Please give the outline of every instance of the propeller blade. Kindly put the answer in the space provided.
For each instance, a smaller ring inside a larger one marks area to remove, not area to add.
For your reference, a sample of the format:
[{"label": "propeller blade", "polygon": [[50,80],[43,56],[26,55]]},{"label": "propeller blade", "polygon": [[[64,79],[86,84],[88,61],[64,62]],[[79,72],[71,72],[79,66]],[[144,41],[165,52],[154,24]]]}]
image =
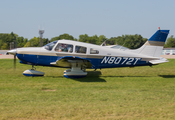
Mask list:
[{"label": "propeller blade", "polygon": [[16,69],[16,61],[17,49],[15,49],[7,51],[8,54],[10,54],[14,55],[14,64],[13,62],[14,66],[14,69]]},{"label": "propeller blade", "polygon": [[14,56],[14,64],[13,62],[14,66],[14,69],[16,69],[16,53]]}]

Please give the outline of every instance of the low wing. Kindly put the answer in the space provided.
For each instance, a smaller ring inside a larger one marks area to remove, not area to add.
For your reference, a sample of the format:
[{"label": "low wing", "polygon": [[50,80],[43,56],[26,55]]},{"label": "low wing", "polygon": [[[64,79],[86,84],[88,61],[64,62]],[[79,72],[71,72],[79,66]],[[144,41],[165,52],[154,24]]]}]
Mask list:
[{"label": "low wing", "polygon": [[69,67],[67,68],[72,67],[71,63],[74,62],[81,63],[84,68],[91,68],[92,65],[89,60],[87,60],[84,58],[82,58],[74,56],[66,56],[62,57],[56,61],[55,62],[51,62],[50,64],[55,66],[62,67]]}]

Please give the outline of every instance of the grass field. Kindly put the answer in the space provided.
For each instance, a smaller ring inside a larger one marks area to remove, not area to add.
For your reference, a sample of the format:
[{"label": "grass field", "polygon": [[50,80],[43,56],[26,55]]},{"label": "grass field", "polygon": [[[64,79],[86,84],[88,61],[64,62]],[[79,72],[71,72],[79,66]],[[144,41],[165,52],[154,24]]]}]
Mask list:
[{"label": "grass field", "polygon": [[89,72],[87,78],[75,79],[68,79],[63,77],[63,72],[66,68],[57,68],[41,67],[37,66],[37,70],[45,72],[45,77],[26,77],[22,75],[23,71],[32,67],[30,66],[17,63],[16,70],[13,69],[13,60],[9,59],[1,59],[0,62],[0,119],[5,120],[30,120],[28,119],[37,120],[71,120],[69,119],[78,120],[108,120],[125,119],[132,120],[156,120],[175,119],[175,60],[173,59],[169,60],[170,62],[151,67],[122,68],[108,69],[104,69],[96,71],[90,70],[86,70]]}]

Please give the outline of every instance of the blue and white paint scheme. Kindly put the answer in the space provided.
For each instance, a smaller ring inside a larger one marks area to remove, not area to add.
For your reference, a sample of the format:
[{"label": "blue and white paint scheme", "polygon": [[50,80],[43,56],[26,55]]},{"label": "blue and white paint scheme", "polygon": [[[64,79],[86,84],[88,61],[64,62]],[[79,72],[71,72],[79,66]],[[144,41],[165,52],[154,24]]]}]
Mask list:
[{"label": "blue and white paint scheme", "polygon": [[114,47],[106,46],[102,46],[86,43],[76,41],[68,40],[60,40],[52,42],[42,47],[36,47],[20,48],[8,51],[8,53],[12,54],[17,56],[20,61],[20,63],[26,64],[34,66],[45,66],[58,67],[71,68],[69,69],[64,71],[64,76],[68,78],[70,78],[85,77],[87,74],[86,69],[99,69],[108,68],[125,67],[144,66],[148,65],[149,66],[161,63],[168,62],[167,59],[161,58],[160,56],[164,45],[168,34],[169,34],[169,30],[158,30],[143,46],[139,48],[134,50],[128,49],[122,50],[124,49],[114,49]]}]

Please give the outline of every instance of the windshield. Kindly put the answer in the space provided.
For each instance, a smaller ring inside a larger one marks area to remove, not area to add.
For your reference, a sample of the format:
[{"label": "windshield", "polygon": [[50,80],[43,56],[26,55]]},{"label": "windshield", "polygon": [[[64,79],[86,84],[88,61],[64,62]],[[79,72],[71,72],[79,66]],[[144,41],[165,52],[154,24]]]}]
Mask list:
[{"label": "windshield", "polygon": [[54,42],[48,43],[48,44],[44,46],[44,48],[51,51],[54,46],[57,42],[59,40],[55,41],[52,41]]}]

